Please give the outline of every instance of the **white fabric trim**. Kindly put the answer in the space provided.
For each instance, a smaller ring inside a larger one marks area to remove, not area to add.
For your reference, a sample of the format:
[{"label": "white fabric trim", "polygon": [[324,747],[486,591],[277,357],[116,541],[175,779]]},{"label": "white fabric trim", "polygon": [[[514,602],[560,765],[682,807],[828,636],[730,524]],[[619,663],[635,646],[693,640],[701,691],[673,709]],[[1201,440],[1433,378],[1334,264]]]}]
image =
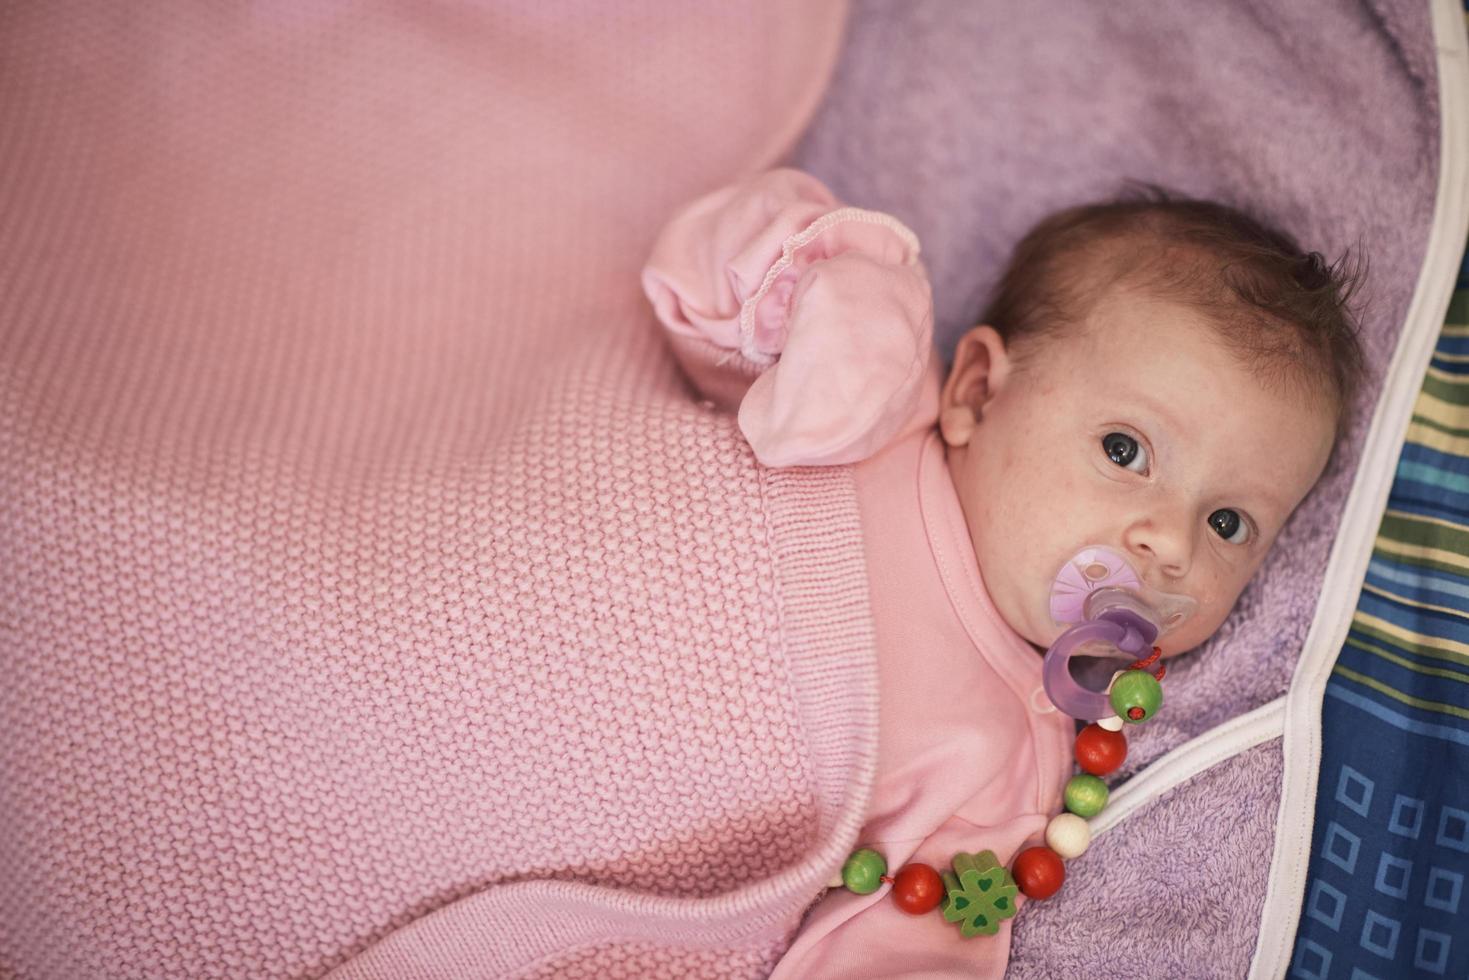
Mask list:
[{"label": "white fabric trim", "polygon": [[1125,783],[1110,799],[1101,814],[1089,823],[1093,836],[1098,836],[1127,818],[1131,813],[1153,801],[1169,790],[1217,764],[1261,743],[1281,736],[1285,711],[1285,698],[1281,697],[1215,728],[1173,750]]},{"label": "white fabric trim", "polygon": [[1465,11],[1453,0],[1429,0],[1438,60],[1441,153],[1436,205],[1425,256],[1401,337],[1379,399],[1329,562],[1314,618],[1284,707],[1284,776],[1269,883],[1261,915],[1259,937],[1249,977],[1253,980],[1283,977],[1288,970],[1296,934],[1310,852],[1317,778],[1321,755],[1320,715],[1325,685],[1348,632],[1411,415],[1448,306],[1469,227],[1469,43],[1465,34]]}]

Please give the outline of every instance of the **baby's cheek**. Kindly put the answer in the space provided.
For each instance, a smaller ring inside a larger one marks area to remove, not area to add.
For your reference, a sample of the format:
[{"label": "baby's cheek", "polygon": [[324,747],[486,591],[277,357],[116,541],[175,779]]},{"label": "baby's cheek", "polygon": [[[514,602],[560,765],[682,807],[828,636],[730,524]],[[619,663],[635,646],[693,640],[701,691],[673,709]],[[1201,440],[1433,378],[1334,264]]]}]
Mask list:
[{"label": "baby's cheek", "polygon": [[1186,631],[1189,641],[1185,649],[1191,649],[1203,643],[1217,631],[1232,610],[1240,593],[1239,583],[1228,577],[1217,575],[1192,589],[1191,594],[1199,603],[1198,611],[1194,617],[1195,621]]},{"label": "baby's cheek", "polygon": [[1116,520],[1116,513],[1106,500],[1098,500],[1084,481],[1065,469],[1052,469],[1034,479],[1024,499],[1040,540],[1061,539],[1067,554],[1057,558],[1058,564],[1080,548],[1093,545],[1115,543],[1102,532]]}]

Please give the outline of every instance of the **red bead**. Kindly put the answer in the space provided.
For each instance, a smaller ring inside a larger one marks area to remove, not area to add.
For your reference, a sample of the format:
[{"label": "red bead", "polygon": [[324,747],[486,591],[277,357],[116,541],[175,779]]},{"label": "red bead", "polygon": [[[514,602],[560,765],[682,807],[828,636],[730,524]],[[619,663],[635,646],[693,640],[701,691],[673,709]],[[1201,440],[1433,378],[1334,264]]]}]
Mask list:
[{"label": "red bead", "polygon": [[1119,769],[1125,760],[1127,753],[1127,740],[1121,731],[1109,731],[1094,723],[1087,726],[1078,734],[1075,744],[1075,754],[1077,762],[1086,773],[1098,776],[1105,776]]},{"label": "red bead", "polygon": [[910,863],[901,869],[895,879],[892,895],[898,907],[909,914],[918,915],[924,914],[936,908],[945,893],[942,879],[935,869],[923,863]]},{"label": "red bead", "polygon": [[1064,882],[1065,872],[1063,860],[1053,851],[1046,846],[1034,846],[1023,851],[1017,856],[1012,867],[1012,874],[1020,890],[1030,898],[1038,900],[1049,898],[1059,890]]}]

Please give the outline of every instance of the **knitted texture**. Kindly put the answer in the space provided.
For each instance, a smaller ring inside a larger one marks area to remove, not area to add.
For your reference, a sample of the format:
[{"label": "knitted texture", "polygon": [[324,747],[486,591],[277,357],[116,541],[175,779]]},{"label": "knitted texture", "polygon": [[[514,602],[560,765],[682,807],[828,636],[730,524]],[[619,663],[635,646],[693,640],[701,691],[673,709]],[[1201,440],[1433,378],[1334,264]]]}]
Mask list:
[{"label": "knitted texture", "polygon": [[875,666],[854,486],[847,470],[763,470],[729,418],[693,400],[641,297],[636,274],[658,227],[678,201],[775,161],[796,136],[824,86],[842,31],[842,6],[617,3],[346,4],[291,2],[222,10],[181,3],[26,5],[0,19],[0,659],[0,974],[29,977],[388,976],[749,976],[767,972],[860,828],[876,750]]}]

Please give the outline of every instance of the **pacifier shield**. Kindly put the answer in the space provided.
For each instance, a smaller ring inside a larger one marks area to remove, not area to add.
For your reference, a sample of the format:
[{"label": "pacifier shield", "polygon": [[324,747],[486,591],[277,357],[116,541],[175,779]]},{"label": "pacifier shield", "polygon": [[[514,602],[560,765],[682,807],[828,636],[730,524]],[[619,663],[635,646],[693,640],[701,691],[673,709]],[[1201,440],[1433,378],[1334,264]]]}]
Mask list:
[{"label": "pacifier shield", "polygon": [[1140,579],[1124,556],[1110,548],[1097,546],[1083,549],[1064,564],[1053,581],[1050,596],[1050,610],[1053,621],[1066,627],[1086,620],[1085,605],[1087,597],[1096,590],[1109,587],[1136,590],[1141,587]]}]

